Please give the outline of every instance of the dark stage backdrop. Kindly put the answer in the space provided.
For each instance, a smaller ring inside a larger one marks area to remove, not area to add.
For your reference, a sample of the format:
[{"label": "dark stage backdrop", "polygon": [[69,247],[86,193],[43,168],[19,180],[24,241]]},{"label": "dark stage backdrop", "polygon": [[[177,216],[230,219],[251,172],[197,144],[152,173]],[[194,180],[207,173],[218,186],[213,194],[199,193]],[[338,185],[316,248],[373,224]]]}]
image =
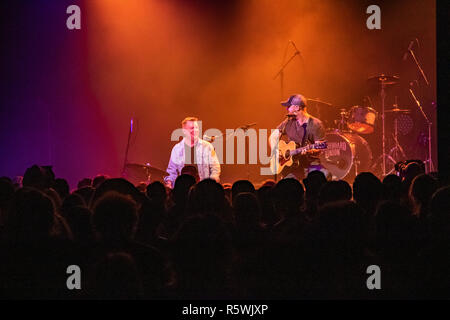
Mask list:
[{"label": "dark stage backdrop", "polygon": [[[278,105],[282,98],[279,79],[272,80],[281,65],[285,52],[288,59],[294,52],[288,41],[293,40],[301,52],[284,71],[284,98],[296,92],[311,98],[319,98],[334,105],[335,110],[365,104],[364,97],[369,96],[378,110],[380,106],[379,93],[368,86],[366,80],[369,76],[382,73],[400,75],[400,85],[388,91],[387,108],[391,108],[397,95],[399,107],[411,109],[412,130],[400,137],[409,157],[425,158],[426,144],[421,133],[426,133],[426,127],[408,93],[409,82],[413,83],[427,113],[435,117],[436,62],[435,2],[427,0],[370,1],[352,0],[341,1],[327,0],[314,1],[288,0],[218,1],[196,0],[114,0],[59,1],[41,0],[37,1],[2,1],[2,86],[0,124],[0,175],[22,175],[31,164],[52,165],[57,176],[67,178],[73,188],[81,178],[103,173],[118,177],[122,168],[130,120],[133,116],[136,124],[128,157],[130,162],[148,163],[165,170],[173,143],[169,137],[185,116],[196,116],[203,120],[203,129],[214,128],[222,130],[256,122],[256,129],[277,127],[286,111]],[[262,181],[258,165],[223,165],[222,181],[227,182],[248,177],[255,182]],[[420,41],[413,47],[432,85],[426,88],[411,58],[402,59],[410,41],[416,38]],[[81,30],[67,30],[66,25],[66,7],[75,3],[81,7]],[[367,30],[366,25],[366,7],[375,3],[381,7],[381,30]],[[375,133],[366,137],[376,158],[380,152],[379,120]]]}]

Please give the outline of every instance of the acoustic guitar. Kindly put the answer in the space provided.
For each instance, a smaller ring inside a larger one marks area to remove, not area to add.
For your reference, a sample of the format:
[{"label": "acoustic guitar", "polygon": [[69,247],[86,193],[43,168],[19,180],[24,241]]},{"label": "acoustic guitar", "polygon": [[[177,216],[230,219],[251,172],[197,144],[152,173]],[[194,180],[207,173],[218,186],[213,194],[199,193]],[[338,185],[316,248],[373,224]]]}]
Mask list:
[{"label": "acoustic guitar", "polygon": [[307,151],[313,149],[327,149],[327,141],[311,144],[303,147],[297,148],[295,142],[291,141],[287,143],[281,140],[278,144],[278,153],[273,156],[270,161],[270,167],[273,174],[279,174],[285,167],[289,167],[293,165],[294,161],[293,161],[292,157],[298,154],[306,154]]}]

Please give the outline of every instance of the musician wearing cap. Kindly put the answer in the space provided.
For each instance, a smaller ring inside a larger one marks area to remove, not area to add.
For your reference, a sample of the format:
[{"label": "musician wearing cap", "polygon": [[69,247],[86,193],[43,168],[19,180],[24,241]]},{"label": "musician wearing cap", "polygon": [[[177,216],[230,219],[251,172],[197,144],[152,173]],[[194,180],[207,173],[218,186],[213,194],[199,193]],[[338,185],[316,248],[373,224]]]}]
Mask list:
[{"label": "musician wearing cap", "polygon": [[[272,133],[269,139],[271,150],[275,150],[279,157],[274,156],[271,165],[273,174],[280,174],[284,177],[293,177],[299,179],[303,179],[309,171],[320,170],[327,174],[326,170],[320,165],[319,156],[320,150],[326,147],[324,126],[320,120],[314,117],[307,112],[307,101],[305,97],[299,94],[289,96],[287,101],[282,102],[281,105],[287,108],[287,119],[280,123],[276,129]],[[284,140],[288,141],[287,145]]]},{"label": "musician wearing cap", "polygon": [[200,180],[210,178],[219,182],[221,167],[213,146],[208,142],[199,138],[199,132],[198,119],[194,117],[187,117],[181,122],[184,138],[172,148],[171,154],[168,166],[166,171],[169,175],[164,178],[166,185],[172,188],[174,185],[176,179],[181,173],[185,165],[196,165]]}]

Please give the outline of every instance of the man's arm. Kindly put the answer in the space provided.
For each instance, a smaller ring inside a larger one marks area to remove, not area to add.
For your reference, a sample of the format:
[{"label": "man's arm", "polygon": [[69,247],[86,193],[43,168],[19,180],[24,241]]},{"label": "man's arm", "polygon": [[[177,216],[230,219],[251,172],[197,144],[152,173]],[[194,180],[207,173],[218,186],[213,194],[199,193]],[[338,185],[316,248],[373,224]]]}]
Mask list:
[{"label": "man's arm", "polygon": [[220,180],[221,166],[214,148],[211,144],[210,148],[209,157],[210,177],[210,178],[216,180],[218,183]]},{"label": "man's arm", "polygon": [[[315,126],[313,131],[314,143],[323,142],[325,139],[326,130],[321,121],[318,121]],[[322,151],[321,149],[311,149],[307,151],[307,154],[311,157],[313,157],[311,159],[319,157],[319,156]]]},{"label": "man's arm", "polygon": [[322,122],[321,121],[317,123],[317,125],[314,136],[315,143],[318,142],[324,141],[325,140],[325,136],[326,132],[325,128]]},{"label": "man's arm", "polygon": [[170,157],[168,166],[166,170],[166,171],[169,175],[164,178],[165,183],[171,188],[173,188],[175,180],[179,174],[177,165],[174,161],[175,153],[175,147],[174,147],[171,152],[171,156]]},{"label": "man's arm", "polygon": [[269,138],[269,139],[270,150],[274,150],[273,149],[277,144],[280,137],[280,133],[279,129],[275,129],[271,134]]}]

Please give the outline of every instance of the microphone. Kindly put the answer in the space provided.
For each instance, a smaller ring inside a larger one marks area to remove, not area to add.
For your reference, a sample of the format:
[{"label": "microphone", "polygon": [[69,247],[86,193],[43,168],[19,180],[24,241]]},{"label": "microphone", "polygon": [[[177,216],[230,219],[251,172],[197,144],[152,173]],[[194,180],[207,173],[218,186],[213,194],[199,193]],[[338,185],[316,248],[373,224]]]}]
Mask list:
[{"label": "microphone", "polygon": [[411,50],[415,40],[411,40],[407,50],[404,54],[403,56],[403,60],[404,62],[407,58],[409,53],[410,53],[410,49]]},{"label": "microphone", "polygon": [[296,53],[300,54],[300,52],[293,41],[291,40],[290,39],[291,44],[292,44],[296,51]]},{"label": "microphone", "polygon": [[205,140],[209,142],[214,142],[215,138],[217,137],[213,136],[210,136],[212,137],[205,135],[203,135],[203,140]]},{"label": "microphone", "polygon": [[296,119],[297,115],[295,114],[286,114],[286,118],[287,117],[290,119]]},{"label": "microphone", "polygon": [[251,127],[256,125],[258,123],[251,123],[246,125],[245,125],[238,128],[239,129],[247,130],[248,129]]}]

